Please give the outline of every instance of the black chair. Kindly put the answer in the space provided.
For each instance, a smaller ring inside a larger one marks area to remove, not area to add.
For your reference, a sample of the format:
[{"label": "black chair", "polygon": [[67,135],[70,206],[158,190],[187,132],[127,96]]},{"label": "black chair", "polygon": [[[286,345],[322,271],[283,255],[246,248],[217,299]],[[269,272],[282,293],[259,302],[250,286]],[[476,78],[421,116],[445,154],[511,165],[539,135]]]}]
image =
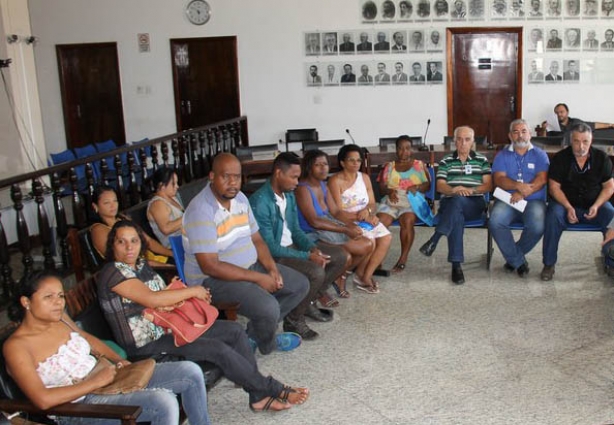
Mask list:
[{"label": "black chair", "polygon": [[280,149],[277,143],[272,143],[274,144],[270,144],[251,146],[240,146],[236,148],[236,153],[237,157],[242,158],[253,158],[255,154],[265,154],[268,152],[270,152],[272,156],[273,154]]},{"label": "black chair", "polygon": [[316,150],[314,149],[326,150],[330,151],[341,148],[345,143],[345,139],[332,139],[330,140],[310,141],[306,141],[302,142],[302,147],[303,151]]},{"label": "black chair", "polygon": [[297,150],[302,147],[303,142],[311,142],[318,141],[318,131],[314,128],[307,128],[303,129],[288,129],[285,134],[286,150],[288,152]]},{"label": "black chair", "polygon": [[535,136],[531,138],[532,144],[538,147],[543,148],[547,146],[562,146],[563,140],[563,136],[548,137],[542,136]]}]

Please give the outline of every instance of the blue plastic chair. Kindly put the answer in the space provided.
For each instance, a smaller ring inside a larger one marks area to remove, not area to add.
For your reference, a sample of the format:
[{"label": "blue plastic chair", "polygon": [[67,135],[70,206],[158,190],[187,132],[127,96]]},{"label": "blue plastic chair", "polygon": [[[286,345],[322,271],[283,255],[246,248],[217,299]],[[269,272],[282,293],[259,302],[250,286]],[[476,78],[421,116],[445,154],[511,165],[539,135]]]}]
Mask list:
[{"label": "blue plastic chair", "polygon": [[175,261],[175,263],[179,276],[184,283],[186,282],[185,274],[184,270],[185,256],[184,247],[183,249],[182,235],[168,237]]},{"label": "blue plastic chair", "polygon": [[76,159],[75,155],[73,151],[69,149],[66,150],[58,153],[51,153],[50,156],[50,164],[48,165],[57,165],[75,160]]},{"label": "blue plastic chair", "polygon": [[[98,154],[98,152],[94,146],[95,145],[90,144],[82,147],[73,148],[77,159],[85,158],[94,155]],[[94,179],[99,180],[101,176],[100,164],[100,162],[92,163],[94,174]],[[85,179],[85,165],[76,166],[75,169],[78,179]]]}]

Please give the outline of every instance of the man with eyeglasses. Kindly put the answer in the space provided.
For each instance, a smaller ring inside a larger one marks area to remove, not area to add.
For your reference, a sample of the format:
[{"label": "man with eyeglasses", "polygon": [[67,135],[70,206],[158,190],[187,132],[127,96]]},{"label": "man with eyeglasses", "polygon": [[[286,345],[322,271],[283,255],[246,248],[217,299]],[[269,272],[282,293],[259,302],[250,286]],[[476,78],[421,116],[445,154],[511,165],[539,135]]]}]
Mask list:
[{"label": "man with eyeglasses", "polygon": [[548,178],[549,193],[551,198],[546,213],[546,222],[543,243],[543,267],[540,278],[544,281],[549,281],[553,279],[559,243],[562,232],[567,228],[569,224],[584,223],[599,225],[604,234],[614,215],[614,208],[609,201],[614,193],[614,181],[612,177],[612,162],[604,151],[592,147],[592,130],[586,123],[579,123],[571,129],[571,146],[560,151],[552,158]]},{"label": "man with eyeglasses", "polygon": [[[529,253],[542,237],[544,230],[544,221],[546,209],[546,187],[549,162],[547,154],[542,150],[532,145],[529,124],[524,119],[517,119],[510,124],[508,136],[511,142],[509,146],[498,153],[494,160],[492,168],[494,185],[510,194],[509,203],[499,199],[495,201],[488,223],[491,234],[506,261],[504,268],[508,273],[516,271],[519,277],[526,278],[529,272],[529,266],[525,257]],[[514,223],[523,223],[524,228],[519,239],[515,243],[510,226]]]},{"label": "man with eyeglasses", "polygon": [[455,129],[454,136],[456,151],[447,155],[440,161],[436,177],[436,189],[442,195],[438,214],[439,218],[434,234],[420,249],[421,253],[427,256],[431,256],[435,250],[441,237],[445,235],[448,239],[448,262],[452,263],[451,281],[458,285],[463,284],[465,280],[461,265],[464,261],[463,238],[465,221],[479,219],[487,206],[483,194],[490,192],[492,187],[491,168],[488,159],[483,155],[472,150],[474,143],[474,130],[467,126],[462,126]]},{"label": "man with eyeglasses", "polygon": [[286,351],[297,347],[301,341],[300,336],[291,332],[275,335],[278,323],[303,300],[309,289],[309,282],[304,275],[288,267],[275,263],[267,246],[260,235],[258,226],[246,196],[241,191],[241,164],[233,154],[223,153],[215,157],[209,177],[210,182],[189,204],[183,218],[186,285],[203,285],[209,289],[213,298],[220,303],[240,303],[238,313],[248,318],[247,333],[253,346],[257,346],[262,354],[268,354],[275,349]]}]

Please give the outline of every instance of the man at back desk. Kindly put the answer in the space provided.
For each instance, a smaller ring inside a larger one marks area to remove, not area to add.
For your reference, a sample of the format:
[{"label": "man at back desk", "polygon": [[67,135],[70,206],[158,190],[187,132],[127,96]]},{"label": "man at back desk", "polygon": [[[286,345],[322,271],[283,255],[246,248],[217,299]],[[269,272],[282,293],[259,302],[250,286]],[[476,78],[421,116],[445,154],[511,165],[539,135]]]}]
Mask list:
[{"label": "man at back desk", "polygon": [[555,106],[554,111],[557,116],[558,122],[560,127],[560,131],[548,131],[548,124],[545,120],[541,125],[541,136],[563,136],[563,146],[570,146],[570,130],[578,124],[583,123],[589,126],[591,130],[602,129],[607,129],[614,128],[614,124],[599,122],[590,122],[575,118],[569,117],[569,107],[564,103],[559,103]]}]

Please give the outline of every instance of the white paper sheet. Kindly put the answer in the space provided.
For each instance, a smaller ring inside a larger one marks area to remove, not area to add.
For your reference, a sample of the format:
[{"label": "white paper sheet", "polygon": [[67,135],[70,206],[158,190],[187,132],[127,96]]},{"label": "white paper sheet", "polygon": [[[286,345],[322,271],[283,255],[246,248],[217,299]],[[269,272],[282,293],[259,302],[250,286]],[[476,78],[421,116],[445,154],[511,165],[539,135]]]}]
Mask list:
[{"label": "white paper sheet", "polygon": [[513,208],[523,213],[527,205],[527,201],[521,200],[516,203],[512,204],[511,201],[511,195],[509,192],[505,191],[498,187],[494,190],[493,196],[509,205]]}]

